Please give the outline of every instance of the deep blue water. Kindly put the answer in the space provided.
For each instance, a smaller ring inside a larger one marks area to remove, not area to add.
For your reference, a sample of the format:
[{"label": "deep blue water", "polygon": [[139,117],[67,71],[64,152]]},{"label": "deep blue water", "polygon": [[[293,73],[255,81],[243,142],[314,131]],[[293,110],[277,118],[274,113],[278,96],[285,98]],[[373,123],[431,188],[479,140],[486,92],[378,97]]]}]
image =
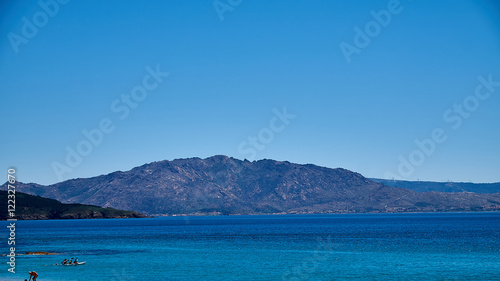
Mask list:
[{"label": "deep blue water", "polygon": [[[23,280],[29,277],[27,271],[34,270],[40,274],[39,280],[107,280],[311,280],[500,280],[500,213],[439,213],[435,214],[372,214],[316,215],[239,216],[203,217],[169,217],[144,219],[17,221],[16,248],[18,254],[28,251],[44,251],[61,253],[55,256],[19,256],[16,260],[16,274],[8,273],[7,257],[3,257],[0,280]],[[88,261],[84,266],[55,266],[54,264],[71,257],[78,257],[80,261]],[[3,242],[3,254],[7,254],[8,222],[1,222]]]}]

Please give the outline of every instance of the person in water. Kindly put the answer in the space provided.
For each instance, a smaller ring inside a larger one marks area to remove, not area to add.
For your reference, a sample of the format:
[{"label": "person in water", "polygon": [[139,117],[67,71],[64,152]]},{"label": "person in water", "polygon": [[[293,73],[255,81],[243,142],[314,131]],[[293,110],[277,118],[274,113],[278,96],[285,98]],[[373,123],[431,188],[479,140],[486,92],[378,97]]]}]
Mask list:
[{"label": "person in water", "polygon": [[38,275],[35,271],[31,271],[29,272],[30,276],[29,280],[31,281],[32,276],[33,277],[33,281],[37,281],[36,280],[38,276]]}]

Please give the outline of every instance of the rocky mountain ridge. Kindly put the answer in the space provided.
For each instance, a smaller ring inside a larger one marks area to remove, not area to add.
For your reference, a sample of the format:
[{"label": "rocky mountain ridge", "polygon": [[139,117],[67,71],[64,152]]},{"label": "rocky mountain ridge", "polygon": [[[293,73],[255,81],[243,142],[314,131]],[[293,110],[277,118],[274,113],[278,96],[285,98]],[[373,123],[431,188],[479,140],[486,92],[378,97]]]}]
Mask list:
[{"label": "rocky mountain ridge", "polygon": [[304,165],[291,163],[286,161],[262,160],[252,162],[219,155],[204,159],[193,158],[154,162],[137,167],[125,172],[119,171],[95,177],[83,179],[74,179],[46,186],[34,184],[18,184],[18,190],[31,194],[55,199],[65,203],[80,203],[135,211],[150,215],[173,215],[186,214],[193,215],[216,214],[333,213],[370,212],[424,212],[447,211],[487,211],[500,210],[500,194],[454,193],[430,192],[421,193],[408,189],[388,186],[368,179],[359,174],[342,168],[332,169],[309,164]]}]

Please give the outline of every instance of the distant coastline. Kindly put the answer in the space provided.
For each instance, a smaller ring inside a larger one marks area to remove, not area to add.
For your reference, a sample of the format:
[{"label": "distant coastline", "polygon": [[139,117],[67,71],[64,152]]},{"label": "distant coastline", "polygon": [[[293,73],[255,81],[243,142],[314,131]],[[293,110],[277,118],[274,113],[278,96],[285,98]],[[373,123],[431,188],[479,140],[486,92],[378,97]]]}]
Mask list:
[{"label": "distant coastline", "polygon": [[[17,192],[16,195],[16,206],[15,219],[20,220],[37,220],[60,219],[88,219],[111,218],[145,218],[145,215],[132,211],[124,211],[111,208],[102,208],[97,206],[80,204],[64,204],[56,200]],[[7,191],[0,191],[0,201],[5,205],[8,194]],[[0,220],[6,220],[8,219],[6,211],[0,214]],[[7,209],[6,205],[5,210]]]},{"label": "distant coastline", "polygon": [[[374,179],[369,179],[358,173],[342,168],[333,169],[310,164],[299,164],[268,159],[255,161],[241,160],[222,155],[217,155],[203,159],[198,157],[154,162],[125,171],[117,171],[109,174],[88,178],[73,179],[46,186],[33,183],[18,182],[16,189],[27,194],[45,197],[38,197],[43,203],[22,216],[21,209],[16,210],[16,215],[23,219],[62,219],[135,217],[156,216],[253,215],[276,214],[401,213],[467,212],[500,211],[500,183],[485,184],[459,183],[414,182]],[[46,205],[56,207],[55,211],[46,209]],[[56,199],[58,203],[52,202],[45,198]],[[86,204],[85,208],[74,203]],[[73,204],[63,206],[61,202]],[[5,183],[1,188],[6,191]],[[25,203],[36,200],[32,198]],[[127,212],[118,210],[136,211]]]}]

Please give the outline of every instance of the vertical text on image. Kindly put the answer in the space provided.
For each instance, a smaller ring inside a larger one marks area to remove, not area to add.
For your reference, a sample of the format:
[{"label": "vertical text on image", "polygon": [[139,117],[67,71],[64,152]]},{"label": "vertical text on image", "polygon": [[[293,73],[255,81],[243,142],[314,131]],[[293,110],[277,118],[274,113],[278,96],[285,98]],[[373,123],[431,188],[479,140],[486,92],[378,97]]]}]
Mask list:
[{"label": "vertical text on image", "polygon": [[16,232],[16,223],[17,219],[15,217],[16,202],[15,204],[16,196],[15,197],[16,180],[16,174],[15,176],[16,171],[14,168],[10,168],[7,175],[8,183],[7,207],[9,225],[7,227],[9,230],[9,236],[7,244],[10,246],[8,250],[9,254],[7,255],[8,259],[9,259],[7,263],[9,266],[8,271],[15,274],[16,260],[16,251],[15,246]]}]

